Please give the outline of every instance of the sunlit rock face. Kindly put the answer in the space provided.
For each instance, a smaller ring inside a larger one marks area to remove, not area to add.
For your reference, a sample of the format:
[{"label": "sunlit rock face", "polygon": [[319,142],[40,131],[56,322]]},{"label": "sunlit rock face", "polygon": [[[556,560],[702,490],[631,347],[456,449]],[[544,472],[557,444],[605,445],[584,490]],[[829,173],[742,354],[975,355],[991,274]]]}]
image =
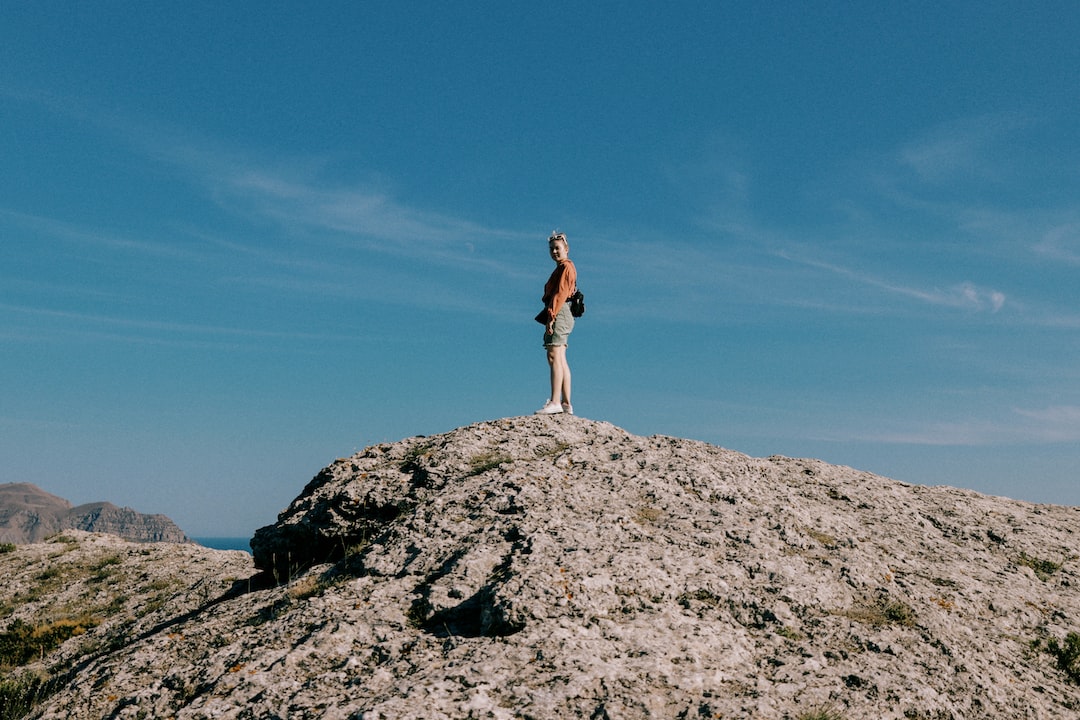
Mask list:
[{"label": "sunlit rock face", "polygon": [[[759,458],[678,437],[636,437],[612,425],[572,416],[529,417],[483,422],[440,435],[373,446],[322,469],[271,527],[259,529],[252,541],[255,565],[228,584],[216,573],[213,597],[193,598],[206,567],[191,569],[176,613],[131,619],[124,642],[82,660],[60,688],[36,708],[40,717],[539,718],[799,718],[813,709],[853,718],[1065,718],[1080,710],[1079,668],[1068,668],[1070,633],[1080,631],[1079,509],[1029,504],[955,489],[914,486],[814,460]],[[71,640],[54,657],[74,662]],[[84,633],[88,643],[105,623]],[[140,562],[130,553],[120,566]]]}]

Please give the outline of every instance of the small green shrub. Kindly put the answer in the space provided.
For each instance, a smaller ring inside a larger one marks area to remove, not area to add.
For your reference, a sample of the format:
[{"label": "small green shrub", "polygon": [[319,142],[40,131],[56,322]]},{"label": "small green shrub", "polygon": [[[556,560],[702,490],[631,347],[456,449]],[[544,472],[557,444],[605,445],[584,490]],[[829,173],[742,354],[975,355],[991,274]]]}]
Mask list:
[{"label": "small green shrub", "polygon": [[91,573],[87,580],[90,582],[104,582],[112,577],[117,566],[122,562],[120,558],[116,556],[109,556],[94,564],[89,568]]},{"label": "small green shrub", "polygon": [[295,600],[301,600],[323,595],[322,594],[327,590],[336,584],[334,579],[326,576],[312,575],[306,575],[291,584],[288,589],[288,596]]},{"label": "small green shrub", "polygon": [[252,627],[256,627],[265,623],[274,621],[285,614],[290,608],[293,600],[289,597],[284,597],[276,600],[270,604],[259,609],[256,615],[248,619],[245,624]]},{"label": "small green shrub", "polygon": [[776,632],[777,636],[783,637],[789,640],[797,642],[802,640],[805,638],[802,634],[795,630],[786,626],[781,626]]},{"label": "small green shrub", "polygon": [[907,627],[913,627],[915,624],[915,613],[913,608],[909,605],[905,603],[897,601],[892,601],[884,604],[882,608],[883,613],[888,622]]},{"label": "small green shrub", "polygon": [[47,581],[57,579],[62,579],[65,573],[65,570],[59,566],[54,565],[49,567],[48,567],[38,574],[35,579],[42,581]]},{"label": "small green shrub", "polygon": [[1062,644],[1055,637],[1046,642],[1046,651],[1056,659],[1058,666],[1068,677],[1070,681],[1076,684],[1080,684],[1080,634],[1070,631]]},{"label": "small green shrub", "polygon": [[686,592],[679,595],[676,600],[680,605],[687,609],[691,608],[693,600],[711,607],[716,607],[720,606],[722,599],[718,596],[709,590],[703,588],[690,592]]},{"label": "small green shrub", "polygon": [[427,597],[418,597],[411,603],[409,608],[406,612],[406,619],[409,626],[413,628],[423,628],[431,616],[434,612],[434,608]]},{"label": "small green shrub", "polygon": [[67,582],[74,579],[69,576],[71,572],[71,566],[63,567],[57,564],[53,564],[34,576],[35,583],[17,598],[17,602],[29,602],[41,599],[50,595]]},{"label": "small green shrub", "polygon": [[1045,582],[1055,573],[1063,567],[1063,563],[1031,557],[1022,551],[1017,561],[1018,565],[1029,568],[1033,571],[1037,578]]},{"label": "small green shrub", "polygon": [[472,476],[481,474],[489,470],[494,469],[505,463],[512,461],[512,458],[504,454],[493,452],[487,452],[472,456],[469,461],[470,469],[469,475]]},{"label": "small green shrub", "polygon": [[825,706],[811,709],[802,713],[797,716],[797,720],[844,720],[843,715],[830,706]]},{"label": "small green shrub", "polygon": [[818,531],[812,528],[807,528],[806,534],[827,550],[836,550],[839,546],[839,542],[836,537],[824,532]]},{"label": "small green shrub", "polygon": [[16,544],[6,542],[4,543],[0,543],[0,554],[10,553],[15,551],[17,548]]},{"label": "small green shrub", "polygon": [[659,521],[663,516],[663,511],[653,506],[642,506],[635,511],[634,518],[635,522],[643,525]]},{"label": "small green shrub", "polygon": [[[558,441],[550,446],[541,446],[536,449],[536,458],[543,458],[554,457],[564,452],[572,447],[572,444],[564,441]],[[617,460],[621,458],[621,454],[616,453],[612,455],[612,460]]]},{"label": "small green shrub", "polygon": [[913,608],[906,603],[886,597],[880,597],[872,601],[857,605],[840,614],[865,624],[881,626],[891,624],[907,627],[914,627],[916,622],[916,614]]},{"label": "small green shrub", "polygon": [[421,459],[432,452],[432,446],[429,444],[420,444],[415,446],[406,453],[399,466],[402,472],[411,473],[419,467]]},{"label": "small green shrub", "polygon": [[113,554],[102,558],[91,566],[89,570],[96,571],[100,571],[110,566],[122,564],[122,558],[118,555]]},{"label": "small green shrub", "polygon": [[42,658],[71,637],[83,634],[100,623],[99,619],[87,616],[72,618],[63,618],[55,621],[34,626],[19,619],[12,622],[4,632],[0,633],[0,666],[21,666]]},{"label": "small green shrub", "polygon": [[18,676],[12,676],[0,677],[0,720],[16,720],[25,716],[40,702],[50,694],[51,684],[36,673],[25,672]]}]

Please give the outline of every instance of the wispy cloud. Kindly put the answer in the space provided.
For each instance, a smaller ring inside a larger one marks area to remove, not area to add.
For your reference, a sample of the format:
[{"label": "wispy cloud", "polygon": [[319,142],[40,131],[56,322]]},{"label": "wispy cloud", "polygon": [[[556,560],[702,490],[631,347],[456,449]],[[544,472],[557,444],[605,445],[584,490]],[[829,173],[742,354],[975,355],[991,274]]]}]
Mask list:
[{"label": "wispy cloud", "polygon": [[242,341],[263,342],[270,341],[319,341],[338,342],[356,339],[351,335],[269,330],[132,318],[100,313],[86,313],[40,307],[0,303],[0,310],[9,316],[19,315],[35,319],[39,331],[44,320],[65,324],[67,329],[61,337],[75,335],[121,339],[147,344],[204,345],[234,344]]},{"label": "wispy cloud", "polygon": [[174,242],[163,242],[131,237],[118,233],[89,227],[59,219],[24,213],[5,208],[0,208],[0,222],[14,225],[48,239],[64,241],[73,244],[105,249],[114,252],[123,252],[154,256],[161,258],[197,260],[202,258],[201,254],[189,247],[181,246]]},{"label": "wispy cloud", "polygon": [[362,188],[341,188],[257,169],[248,169],[232,174],[227,186],[235,199],[246,202],[259,213],[286,223],[346,233],[374,244],[391,242],[399,250],[423,251],[442,250],[456,246],[464,239],[472,243],[506,237],[508,233],[487,228],[463,219],[420,210],[402,204],[383,192]]},{"label": "wispy cloud", "polygon": [[907,143],[899,149],[897,159],[901,165],[913,171],[922,182],[937,184],[962,174],[969,181],[974,178],[985,179],[996,179],[1002,177],[1004,167],[987,157],[1003,137],[1018,129],[1029,125],[1031,121],[1016,113],[995,113],[965,118],[942,124],[924,136]]},{"label": "wispy cloud", "polygon": [[1080,222],[1069,222],[1050,228],[1034,246],[1035,253],[1055,261],[1060,261],[1075,265],[1080,265]]},{"label": "wispy cloud", "polygon": [[[344,294],[356,295],[356,279],[345,277],[350,270],[363,274],[372,269],[370,259],[382,256],[393,264],[381,272],[399,276],[395,287],[380,294],[383,299],[430,306],[465,303],[463,308],[489,313],[496,309],[492,304],[464,296],[447,284],[455,275],[458,283],[477,284],[534,281],[535,266],[525,261],[544,252],[542,233],[485,226],[470,219],[426,210],[402,202],[386,191],[363,186],[340,186],[299,170],[270,169],[252,164],[243,168],[234,168],[222,178],[206,167],[200,178],[219,203],[259,224],[274,221],[290,241],[286,245],[270,243],[243,246],[243,252],[298,274],[290,279],[278,276],[263,278],[269,284],[302,284],[310,291],[341,295],[346,282],[353,288]],[[344,278],[341,283],[326,280],[334,277]],[[314,262],[313,257],[328,258]]]},{"label": "wispy cloud", "polygon": [[1051,406],[1037,409],[1013,408],[996,417],[972,418],[950,421],[930,421],[917,427],[901,428],[883,428],[879,431],[863,429],[848,434],[842,433],[827,439],[878,443],[935,446],[981,446],[1015,444],[1051,444],[1080,442],[1080,406]]},{"label": "wispy cloud", "polygon": [[1080,441],[1080,407],[1076,406],[1063,405],[1037,409],[1015,409],[1016,414],[1028,421],[1027,432],[1032,438],[1047,442],[1073,442]]},{"label": "wispy cloud", "polygon": [[[144,156],[170,165],[208,197],[255,228],[274,222],[281,231],[276,239],[255,242],[238,235],[216,241],[220,248],[253,260],[241,282],[352,296],[347,283],[327,279],[362,264],[360,257],[325,250],[342,247],[409,263],[419,277],[434,277],[440,269],[474,278],[497,277],[523,283],[535,281],[534,248],[539,241],[536,231],[493,226],[468,217],[434,211],[406,201],[378,179],[342,183],[325,169],[335,161],[316,158],[269,159],[242,148],[224,146],[175,128],[148,125],[110,112],[92,112],[82,107],[77,117],[123,137]],[[719,300],[793,307],[817,307],[865,313],[868,305],[815,285],[811,273],[776,267],[775,256],[784,257],[792,264],[847,280],[847,287],[876,290],[883,303],[903,299],[934,307],[989,314],[1022,307],[1012,294],[964,276],[938,284],[915,272],[898,281],[888,269],[862,270],[872,264],[834,262],[822,248],[830,243],[810,226],[800,238],[753,217],[754,168],[731,161],[729,144],[712,153],[706,170],[691,168],[693,179],[707,177],[723,201],[703,224],[706,234],[718,236],[715,242],[654,237],[647,242],[596,240],[595,249],[603,248],[605,281],[616,292],[628,288],[680,298],[671,307],[687,308],[687,316],[713,317],[701,309],[715,306]],[[953,226],[982,234],[1002,225],[1002,212],[940,202],[928,191],[945,179],[961,176],[993,177],[1001,165],[992,161],[1002,141],[1029,121],[1016,114],[1003,113],[964,119],[943,125],[881,157],[875,171],[888,179],[874,186],[875,199],[921,217],[948,214]],[[187,247],[101,234],[41,218],[21,217],[20,222],[35,222],[50,232],[80,241],[112,244],[115,249],[158,254],[203,252],[209,244]],[[1035,250],[1060,261],[1080,263],[1080,225],[1072,224],[1048,231]],[[851,218],[846,234],[875,233],[885,224],[880,207],[871,201]],[[630,297],[618,303],[629,315],[643,311]],[[215,232],[195,228],[190,234],[212,236]],[[806,248],[771,253],[769,247]],[[837,201],[857,207],[854,196]],[[910,172],[920,181],[913,191]],[[1019,235],[1026,226],[1013,222]]]},{"label": "wispy cloud", "polygon": [[776,255],[792,262],[825,271],[848,279],[857,284],[881,290],[889,294],[908,298],[933,306],[973,311],[983,311],[997,314],[1006,304],[1006,295],[998,290],[980,287],[968,281],[960,282],[948,288],[926,288],[907,285],[887,280],[871,273],[861,272],[840,265],[795,254],[789,251],[777,251]]},{"label": "wispy cloud", "polygon": [[[256,151],[207,139],[180,127],[137,119],[124,113],[83,102],[66,102],[49,96],[30,99],[60,114],[119,137],[143,157],[172,167],[214,202],[255,224],[276,223],[295,241],[297,236],[328,242],[344,242],[371,252],[408,258],[422,263],[488,270],[506,275],[518,272],[516,264],[501,257],[506,246],[538,241],[533,230],[492,227],[468,218],[432,211],[402,201],[375,180],[350,184],[331,181],[321,174],[331,160],[307,157],[269,159]],[[144,240],[125,240],[112,235],[97,237],[93,232],[38,217],[37,223],[52,223],[48,230],[74,239],[93,240],[145,251],[181,252],[169,243],[159,246]]]},{"label": "wispy cloud", "polygon": [[[236,147],[216,147],[213,142],[125,121],[117,127],[144,155],[176,167],[217,204],[257,225],[274,222],[293,240],[319,244],[340,244],[369,252],[408,259],[425,264],[484,270],[509,275],[519,272],[514,262],[503,259],[506,247],[538,241],[536,232],[489,226],[464,217],[436,212],[404,202],[377,180],[342,183],[325,177],[326,159],[310,158],[276,159],[272,161]],[[264,245],[248,249],[262,253]]]}]

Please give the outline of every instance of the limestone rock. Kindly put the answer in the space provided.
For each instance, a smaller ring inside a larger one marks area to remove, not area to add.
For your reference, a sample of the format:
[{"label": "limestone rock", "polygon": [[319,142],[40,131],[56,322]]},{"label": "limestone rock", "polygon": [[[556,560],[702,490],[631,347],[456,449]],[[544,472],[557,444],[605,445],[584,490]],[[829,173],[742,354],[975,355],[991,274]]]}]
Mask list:
[{"label": "limestone rock", "polygon": [[[612,425],[570,416],[509,418],[368,448],[321,471],[274,524],[257,532],[252,544],[261,577],[284,583],[260,588],[257,578],[238,578],[230,590],[200,604],[184,593],[170,620],[134,618],[125,642],[82,659],[68,640],[53,661],[72,670],[34,713],[39,718],[799,718],[815,708],[843,718],[1074,718],[1080,710],[1080,668],[1070,667],[1068,649],[1080,627],[1080,562],[1076,557],[1080,510],[994,498],[963,490],[914,486],[814,460],[755,458],[695,441],[632,435]],[[222,593],[221,571],[213,571],[212,592]]]}]

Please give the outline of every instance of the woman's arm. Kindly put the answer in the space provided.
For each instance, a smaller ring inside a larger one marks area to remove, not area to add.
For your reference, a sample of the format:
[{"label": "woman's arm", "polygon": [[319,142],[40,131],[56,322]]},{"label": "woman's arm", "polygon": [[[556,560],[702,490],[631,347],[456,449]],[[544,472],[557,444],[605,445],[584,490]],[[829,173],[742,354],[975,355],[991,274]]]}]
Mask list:
[{"label": "woman's arm", "polygon": [[557,288],[551,300],[549,312],[550,319],[549,324],[553,323],[563,305],[575,291],[576,287],[576,269],[572,262],[568,260],[563,263],[561,263],[557,271],[561,271]]}]

